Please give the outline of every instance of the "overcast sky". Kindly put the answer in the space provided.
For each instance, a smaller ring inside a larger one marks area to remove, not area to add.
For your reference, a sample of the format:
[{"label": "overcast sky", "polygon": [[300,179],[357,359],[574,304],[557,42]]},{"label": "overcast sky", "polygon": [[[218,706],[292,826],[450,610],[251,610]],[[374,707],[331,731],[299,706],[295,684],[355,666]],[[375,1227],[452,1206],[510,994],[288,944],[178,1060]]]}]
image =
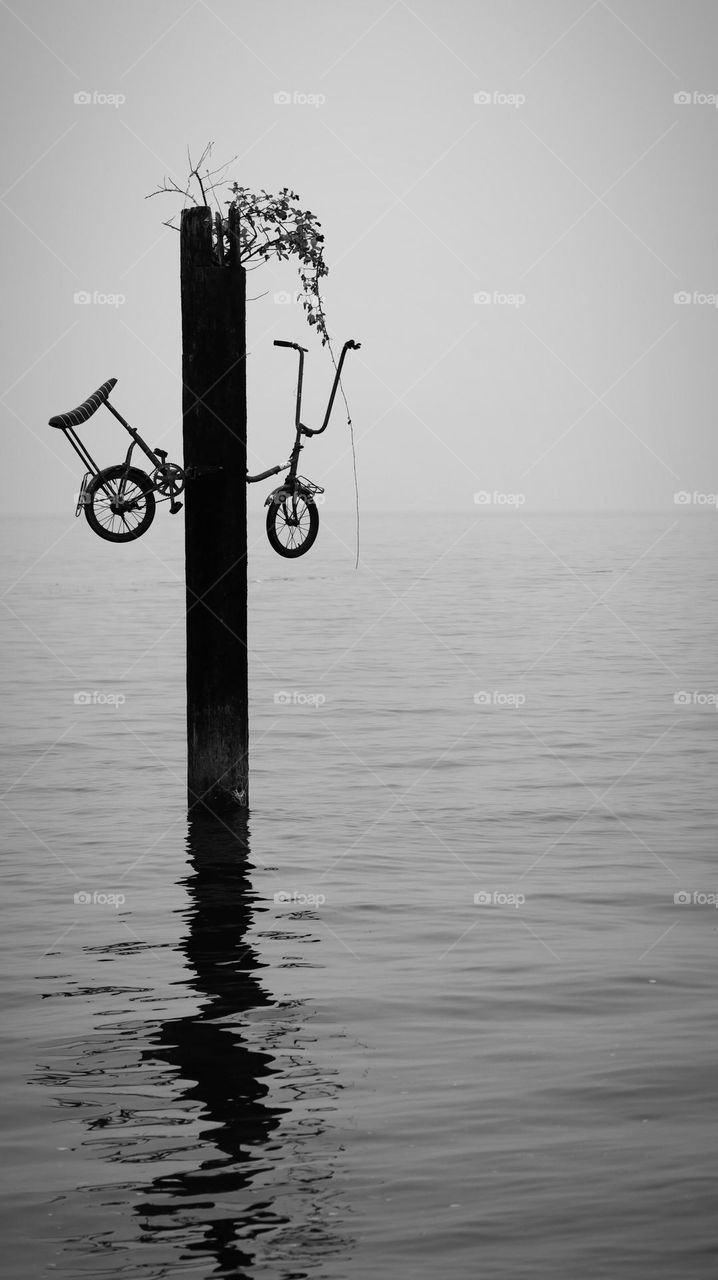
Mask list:
[{"label": "overcast sky", "polygon": [[[113,402],[143,433],[181,459],[179,236],[161,223],[179,209],[173,197],[143,198],[166,176],[185,180],[187,144],[196,155],[211,138],[217,161],[238,155],[227,176],[251,188],[293,187],[323,223],[330,274],[324,290],[331,336],[361,340],[362,351],[348,358],[345,382],[356,430],[363,507],[474,510],[474,494],[524,495],[526,508],[674,509],[674,492],[718,490],[715,414],[718,339],[716,189],[718,7],[712,2],[541,0],[485,3],[472,0],[266,1],[106,0],[12,0],[0,8],[5,138],[0,214],[3,238],[3,510],[68,510],[82,468],[47,418],[71,407],[111,375],[119,378]],[[274,300],[298,286],[293,265],[263,266],[248,279],[248,347],[250,465],[256,470],[285,459],[291,435],[294,360],[271,345],[277,336],[310,346],[305,420],[314,425],[328,390],[332,366],[295,305]],[[338,411],[327,434],[307,448],[302,469],[332,491],[334,505],[352,508],[353,494],[346,422]],[[104,466],[123,456],[123,432],[103,409],[86,427],[86,439]],[[118,301],[75,302],[78,292]]]}]

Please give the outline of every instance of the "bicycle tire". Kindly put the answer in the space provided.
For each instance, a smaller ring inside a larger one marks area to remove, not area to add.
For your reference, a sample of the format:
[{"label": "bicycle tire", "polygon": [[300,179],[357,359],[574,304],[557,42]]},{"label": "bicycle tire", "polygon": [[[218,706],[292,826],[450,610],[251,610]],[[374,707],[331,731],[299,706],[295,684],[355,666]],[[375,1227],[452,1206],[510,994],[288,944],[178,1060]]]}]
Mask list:
[{"label": "bicycle tire", "polygon": [[[118,464],[98,473],[87,487],[85,503],[85,515],[91,529],[104,540],[119,543],[134,541],[148,530],[154,518],[156,507],[153,485],[149,476],[141,469]],[[112,512],[111,503],[104,485],[121,478],[141,492],[136,507],[126,513]],[[137,515],[137,521],[131,524],[129,518],[133,519]]]},{"label": "bicycle tire", "polygon": [[[296,497],[303,503],[304,511],[299,515],[300,525],[288,524],[286,503],[292,496],[289,492],[271,501],[267,511],[266,526],[268,539],[273,549],[283,558],[297,558],[311,549],[317,537],[319,526],[319,513],[311,494],[301,489],[296,492]],[[280,532],[287,538],[286,542],[281,539]],[[297,529],[296,535],[287,531]],[[306,517],[306,524],[301,523]]]}]

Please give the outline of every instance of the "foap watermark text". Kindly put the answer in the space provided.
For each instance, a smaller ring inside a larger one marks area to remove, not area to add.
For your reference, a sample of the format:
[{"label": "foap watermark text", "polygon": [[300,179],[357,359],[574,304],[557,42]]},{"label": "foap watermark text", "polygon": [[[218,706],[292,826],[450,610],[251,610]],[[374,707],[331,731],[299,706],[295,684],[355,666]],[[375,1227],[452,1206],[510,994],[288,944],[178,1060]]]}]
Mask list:
[{"label": "foap watermark text", "polygon": [[326,697],[321,693],[304,692],[297,690],[291,691],[281,690],[274,693],[273,700],[276,705],[311,706],[317,708],[323,705],[326,701]]}]

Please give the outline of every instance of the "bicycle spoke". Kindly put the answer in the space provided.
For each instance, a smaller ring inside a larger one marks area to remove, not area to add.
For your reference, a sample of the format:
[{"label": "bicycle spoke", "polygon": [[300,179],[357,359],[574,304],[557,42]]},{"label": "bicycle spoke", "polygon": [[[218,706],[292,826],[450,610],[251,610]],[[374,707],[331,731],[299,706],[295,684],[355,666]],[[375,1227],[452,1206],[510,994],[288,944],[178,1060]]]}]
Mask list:
[{"label": "bicycle spoke", "polygon": [[309,509],[304,499],[300,497],[294,497],[290,505],[285,499],[278,511],[275,527],[278,538],[288,550],[294,550],[301,546],[308,536],[311,524]]}]

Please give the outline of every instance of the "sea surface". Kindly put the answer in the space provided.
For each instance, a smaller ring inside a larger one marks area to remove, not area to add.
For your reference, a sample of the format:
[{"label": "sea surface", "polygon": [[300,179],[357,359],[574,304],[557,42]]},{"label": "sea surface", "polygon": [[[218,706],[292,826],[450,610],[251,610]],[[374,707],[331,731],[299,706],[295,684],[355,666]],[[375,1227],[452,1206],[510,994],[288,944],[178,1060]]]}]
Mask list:
[{"label": "sea surface", "polygon": [[713,1280],[718,1273],[717,984],[718,515],[677,509],[648,515],[549,515],[529,512],[363,513],[360,569],[354,570],[354,517],[322,508],[318,543],[301,561],[283,561],[267,546],[259,498],[250,507],[251,812],[247,821],[187,821],[185,802],[183,521],[161,508],[147,536],[126,547],[103,542],[73,515],[2,520],[3,946],[3,1265],[10,1278],[316,1280]]}]

